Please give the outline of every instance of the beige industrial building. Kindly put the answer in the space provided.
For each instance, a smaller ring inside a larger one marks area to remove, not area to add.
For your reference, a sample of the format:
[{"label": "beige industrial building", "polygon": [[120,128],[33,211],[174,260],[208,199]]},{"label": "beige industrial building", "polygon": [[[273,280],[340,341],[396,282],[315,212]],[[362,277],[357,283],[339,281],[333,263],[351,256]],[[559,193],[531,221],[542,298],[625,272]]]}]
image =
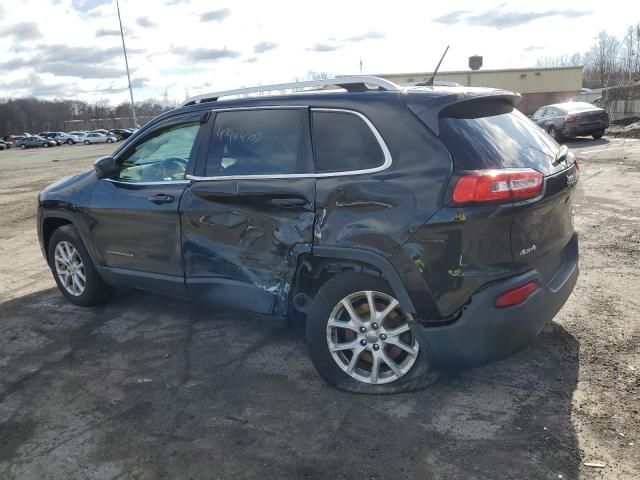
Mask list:
[{"label": "beige industrial building", "polygon": [[[580,93],[582,86],[582,66],[575,67],[535,68],[488,70],[443,71],[436,74],[436,80],[455,82],[465,86],[501,88],[518,92],[522,94],[523,100],[517,107],[526,114],[531,114],[541,106],[566,101]],[[410,73],[377,74],[375,75],[389,80],[401,85],[408,85],[423,81],[432,75],[428,72]]]}]

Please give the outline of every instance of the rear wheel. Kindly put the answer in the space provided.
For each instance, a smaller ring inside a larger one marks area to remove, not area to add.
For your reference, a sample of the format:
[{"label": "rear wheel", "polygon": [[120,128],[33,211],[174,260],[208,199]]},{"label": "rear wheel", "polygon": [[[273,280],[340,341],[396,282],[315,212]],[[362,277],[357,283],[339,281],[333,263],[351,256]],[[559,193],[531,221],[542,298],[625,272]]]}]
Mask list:
[{"label": "rear wheel", "polygon": [[49,147],[49,144],[47,143],[45,143],[41,145],[44,147],[47,148]]},{"label": "rear wheel", "polygon": [[387,283],[381,278],[354,272],[347,272],[335,276],[323,285],[314,299],[308,314],[306,329],[306,339],[312,361],[320,375],[330,384],[341,389],[365,393],[393,393],[407,391],[426,386],[434,380],[435,376],[419,347],[418,340],[410,329],[411,315],[403,311]]},{"label": "rear wheel", "polygon": [[597,140],[598,139],[602,138],[604,134],[604,131],[600,131],[593,134],[592,137]]},{"label": "rear wheel", "polygon": [[87,140],[85,140],[84,143],[85,145],[89,145],[91,143]]},{"label": "rear wheel", "polygon": [[557,131],[555,127],[551,126],[548,130],[548,134],[558,142],[562,141],[563,138],[561,134]]},{"label": "rear wheel", "polygon": [[66,143],[69,145],[71,145],[75,142],[70,138],[68,139],[67,139]]},{"label": "rear wheel", "polygon": [[113,140],[111,138],[107,138],[106,142],[109,143],[113,143]]},{"label": "rear wheel", "polygon": [[82,306],[90,306],[102,303],[108,299],[112,289],[104,282],[97,272],[87,251],[76,229],[71,225],[65,225],[54,231],[50,240],[48,250],[49,263],[58,287],[64,296],[72,303]]},{"label": "rear wheel", "polygon": [[26,145],[22,144],[20,146],[21,149],[26,149]]}]

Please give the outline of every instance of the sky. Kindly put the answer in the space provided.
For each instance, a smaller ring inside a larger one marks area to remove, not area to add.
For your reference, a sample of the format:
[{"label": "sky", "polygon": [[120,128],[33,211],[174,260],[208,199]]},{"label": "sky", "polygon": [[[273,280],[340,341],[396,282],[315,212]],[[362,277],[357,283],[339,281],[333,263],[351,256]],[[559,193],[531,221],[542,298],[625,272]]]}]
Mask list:
[{"label": "sky", "polygon": [[[310,1],[119,0],[135,99],[154,97],[183,101],[187,96],[227,89],[305,79],[311,71],[340,75],[360,73],[360,60],[363,74],[432,71],[447,44],[451,46],[440,70],[467,70],[469,55],[483,55],[485,69],[533,67],[539,57],[562,55],[588,51],[600,29],[622,38],[628,25],[640,21],[640,1],[626,0],[501,1],[467,0],[441,2],[415,1]],[[128,100],[127,81],[115,0],[1,0],[0,9],[0,99],[20,97],[65,98],[90,101],[109,100],[113,105]]]}]

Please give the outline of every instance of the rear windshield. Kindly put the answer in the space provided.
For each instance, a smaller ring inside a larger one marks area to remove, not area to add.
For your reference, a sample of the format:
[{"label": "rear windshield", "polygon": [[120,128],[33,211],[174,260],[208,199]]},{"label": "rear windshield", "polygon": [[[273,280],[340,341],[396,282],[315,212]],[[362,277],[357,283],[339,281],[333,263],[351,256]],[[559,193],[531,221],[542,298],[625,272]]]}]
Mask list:
[{"label": "rear windshield", "polygon": [[440,136],[451,152],[456,170],[469,170],[503,168],[532,168],[546,175],[552,174],[567,167],[562,165],[552,166],[559,149],[559,145],[541,129],[521,113],[508,104],[469,105],[470,102],[465,102],[454,109],[444,110],[440,118]]}]

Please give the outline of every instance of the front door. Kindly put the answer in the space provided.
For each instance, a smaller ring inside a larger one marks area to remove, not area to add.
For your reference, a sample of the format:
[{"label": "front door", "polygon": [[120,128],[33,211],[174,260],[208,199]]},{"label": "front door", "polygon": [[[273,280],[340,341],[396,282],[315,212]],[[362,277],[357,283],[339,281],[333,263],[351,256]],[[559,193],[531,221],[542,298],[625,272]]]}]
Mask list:
[{"label": "front door", "polygon": [[189,182],[185,177],[187,170],[196,158],[199,133],[202,128],[201,114],[182,116],[159,124],[140,139],[116,154],[116,159],[120,166],[120,171],[115,177],[98,181],[91,198],[89,214],[93,223],[90,234],[106,277],[117,277],[118,282],[146,289],[181,294],[180,289],[184,291],[184,273],[180,241],[181,237],[180,220],[178,209],[181,197]]},{"label": "front door", "polygon": [[218,112],[215,117],[207,154],[197,166],[198,175],[184,193],[180,207],[183,227],[183,250],[187,288],[199,300],[224,306],[264,313],[283,313],[298,255],[311,249],[314,214],[315,183],[310,139],[308,110],[304,108],[259,109]]}]

